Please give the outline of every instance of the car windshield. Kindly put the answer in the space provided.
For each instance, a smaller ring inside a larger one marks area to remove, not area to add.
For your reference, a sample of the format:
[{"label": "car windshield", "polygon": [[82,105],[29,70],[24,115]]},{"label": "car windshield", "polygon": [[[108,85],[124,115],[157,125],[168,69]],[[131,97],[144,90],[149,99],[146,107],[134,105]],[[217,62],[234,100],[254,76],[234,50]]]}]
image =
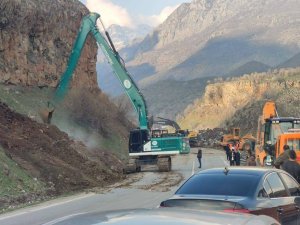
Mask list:
[{"label": "car windshield", "polygon": [[182,194],[205,195],[215,195],[236,196],[251,196],[255,191],[257,185],[259,181],[259,177],[254,175],[236,174],[229,174],[228,175],[222,174],[203,174],[195,175],[184,184],[175,194]]}]

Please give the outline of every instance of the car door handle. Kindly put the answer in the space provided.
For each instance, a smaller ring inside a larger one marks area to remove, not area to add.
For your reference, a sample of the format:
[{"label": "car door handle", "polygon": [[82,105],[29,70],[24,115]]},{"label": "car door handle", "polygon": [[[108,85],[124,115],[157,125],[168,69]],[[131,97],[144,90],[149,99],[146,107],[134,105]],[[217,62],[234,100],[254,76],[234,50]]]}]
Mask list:
[{"label": "car door handle", "polygon": [[277,208],[277,212],[282,213],[284,212],[284,209],[280,207],[281,208]]}]

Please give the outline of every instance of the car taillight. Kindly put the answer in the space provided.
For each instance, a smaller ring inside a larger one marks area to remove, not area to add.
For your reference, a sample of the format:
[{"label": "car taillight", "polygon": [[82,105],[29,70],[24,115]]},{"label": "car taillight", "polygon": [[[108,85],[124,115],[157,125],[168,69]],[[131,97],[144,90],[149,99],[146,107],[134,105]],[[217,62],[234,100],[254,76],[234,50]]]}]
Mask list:
[{"label": "car taillight", "polygon": [[224,209],[223,212],[234,213],[249,213],[251,212],[247,209]]}]

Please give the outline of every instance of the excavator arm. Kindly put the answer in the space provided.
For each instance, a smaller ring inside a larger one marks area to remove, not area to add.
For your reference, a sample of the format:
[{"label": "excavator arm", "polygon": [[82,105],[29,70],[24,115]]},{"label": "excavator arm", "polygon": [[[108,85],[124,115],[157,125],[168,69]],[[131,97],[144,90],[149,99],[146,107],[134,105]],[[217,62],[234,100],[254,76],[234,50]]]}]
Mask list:
[{"label": "excavator arm", "polygon": [[[132,103],[133,106],[138,115],[140,129],[149,129],[148,115],[146,103],[142,94],[126,69],[121,58],[115,48],[108,34],[105,30],[105,32],[107,39],[100,33],[97,27],[96,23],[99,18],[102,24],[99,14],[95,13],[91,13],[84,17],[82,21],[80,29],[75,42],[73,48],[72,52],[69,58],[68,66],[63,74],[57,87],[53,98],[50,104],[51,104],[55,107],[58,103],[62,101],[69,89],[70,82],[72,79],[73,73],[76,68],[79,59],[88,34],[91,33],[94,37],[98,45],[102,50],[104,54],[107,58],[109,62],[112,66],[114,72]],[[48,110],[49,113],[47,118],[43,118],[44,122],[45,121],[50,123],[53,111],[53,108]]]},{"label": "excavator arm", "polygon": [[158,120],[154,120],[154,122],[152,123],[157,124],[166,125],[171,126],[177,131],[181,130],[180,126],[174,121],[169,119],[166,119],[161,117],[157,117]]}]

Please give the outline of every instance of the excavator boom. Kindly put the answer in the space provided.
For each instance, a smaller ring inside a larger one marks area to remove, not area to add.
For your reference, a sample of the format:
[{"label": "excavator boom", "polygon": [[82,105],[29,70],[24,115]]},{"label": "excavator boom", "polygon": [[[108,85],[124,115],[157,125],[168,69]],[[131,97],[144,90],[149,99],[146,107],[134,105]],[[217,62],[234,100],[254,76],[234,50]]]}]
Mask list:
[{"label": "excavator boom", "polygon": [[84,17],[71,54],[69,60],[66,70],[62,76],[54,95],[52,101],[48,104],[48,108],[47,112],[43,118],[44,121],[50,123],[55,108],[64,98],[69,89],[69,86],[72,79],[72,76],[77,64],[87,37],[89,33],[93,35],[98,45],[101,49],[111,65],[116,76],[119,80],[130,100],[134,108],[138,115],[139,127],[140,128],[130,131],[129,142],[129,160],[126,171],[141,171],[141,164],[156,164],[160,171],[171,171],[171,155],[182,154],[186,154],[190,152],[190,147],[188,143],[188,139],[184,137],[178,136],[151,137],[150,132],[150,118],[148,118],[147,108],[145,100],[142,94],[126,69],[123,61],[116,50],[110,37],[103,26],[103,30],[105,31],[105,36],[100,33],[96,25],[98,18],[103,25],[99,14],[95,13],[91,13]]},{"label": "excavator boom", "polygon": [[73,73],[76,68],[78,62],[84,45],[87,37],[90,32],[93,35],[97,42],[97,43],[104,53],[107,58],[113,69],[115,74],[121,83],[133,106],[138,115],[140,129],[149,129],[147,108],[146,103],[142,94],[124,66],[122,60],[113,45],[107,32],[106,34],[108,41],[102,36],[98,29],[96,25],[96,21],[100,18],[100,15],[96,13],[91,13],[84,17],[81,24],[80,30],[77,37],[71,54],[69,58],[68,66],[63,74],[57,87],[53,98],[50,104],[52,107],[46,110],[49,113],[41,113],[42,118],[44,122],[51,122],[51,118],[54,111],[54,107],[58,105],[64,98],[69,88],[70,83],[72,79]]}]

